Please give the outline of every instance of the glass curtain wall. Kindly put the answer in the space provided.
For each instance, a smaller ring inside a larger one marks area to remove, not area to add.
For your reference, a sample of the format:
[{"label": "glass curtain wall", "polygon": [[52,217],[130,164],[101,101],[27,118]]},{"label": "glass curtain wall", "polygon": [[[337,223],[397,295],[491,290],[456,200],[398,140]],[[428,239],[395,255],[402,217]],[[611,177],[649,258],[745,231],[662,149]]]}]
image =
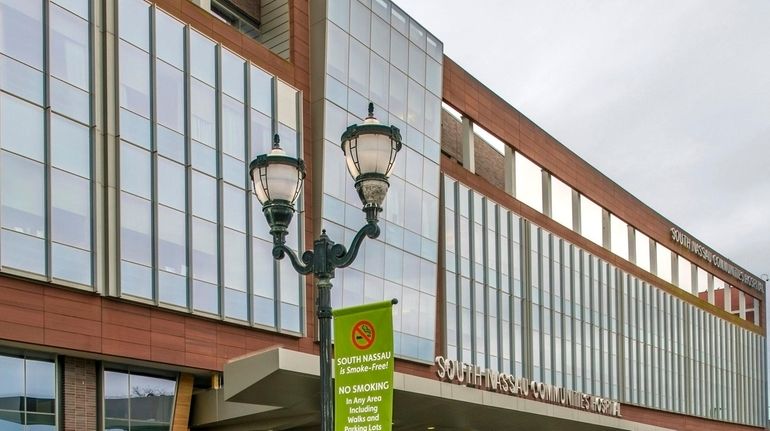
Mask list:
[{"label": "glass curtain wall", "polygon": [[[296,333],[303,332],[303,289],[301,279],[285,260],[277,264],[271,255],[272,241],[258,202],[253,198],[247,170],[249,161],[270,150],[273,134],[277,133],[287,154],[297,156],[300,145],[298,91],[143,0],[120,0],[118,32],[120,122],[120,295],[242,323],[258,325]],[[292,248],[298,249],[303,224],[299,216],[287,241]]]},{"label": "glass curtain wall", "polygon": [[442,189],[445,246],[444,253],[446,348],[447,357],[579,391],[645,407],[758,426],[765,424],[764,411],[763,336],[741,328],[627,273],[511,212],[453,179],[445,176]]},{"label": "glass curtain wall", "polygon": [[12,356],[0,354],[0,418],[0,429],[12,431],[18,430],[53,431],[57,429],[56,365],[54,361],[37,359],[21,356]]},{"label": "glass curtain wall", "polygon": [[133,430],[152,431],[168,431],[171,425],[176,389],[176,383],[175,379],[166,378],[119,370],[104,370],[103,381],[104,431],[129,431]]},{"label": "glass curtain wall", "polygon": [[92,288],[92,266],[93,170],[92,166],[91,55],[90,5],[88,0],[15,1],[0,0],[0,265],[3,270],[23,273],[38,278],[61,281],[74,286]]},{"label": "glass curtain wall", "polygon": [[378,240],[366,240],[355,263],[339,273],[332,291],[332,306],[343,307],[392,298],[400,300],[393,308],[396,355],[430,362],[434,356],[438,246],[440,129],[442,67],[442,44],[396,6],[386,0],[363,2],[352,0],[328,0],[325,27],[326,56],[323,101],[323,180],[322,225],[334,241],[349,243],[354,234],[365,222],[360,200],[346,171],[343,154],[340,148],[340,136],[348,125],[362,122],[369,100],[375,104],[375,116],[383,123],[397,126],[401,131],[405,145],[398,155],[380,222],[382,233]]}]

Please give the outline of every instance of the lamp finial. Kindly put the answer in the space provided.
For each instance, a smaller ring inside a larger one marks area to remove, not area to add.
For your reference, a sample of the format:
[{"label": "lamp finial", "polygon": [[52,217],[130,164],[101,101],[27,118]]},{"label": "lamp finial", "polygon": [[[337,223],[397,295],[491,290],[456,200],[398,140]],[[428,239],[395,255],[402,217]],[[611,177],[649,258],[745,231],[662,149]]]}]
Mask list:
[{"label": "lamp finial", "polygon": [[374,106],[373,102],[369,102],[368,107],[368,117],[366,118],[374,118],[373,111],[374,113]]},{"label": "lamp finial", "polygon": [[273,138],[273,142],[272,149],[276,149],[280,148],[280,138],[278,134],[275,134]]}]

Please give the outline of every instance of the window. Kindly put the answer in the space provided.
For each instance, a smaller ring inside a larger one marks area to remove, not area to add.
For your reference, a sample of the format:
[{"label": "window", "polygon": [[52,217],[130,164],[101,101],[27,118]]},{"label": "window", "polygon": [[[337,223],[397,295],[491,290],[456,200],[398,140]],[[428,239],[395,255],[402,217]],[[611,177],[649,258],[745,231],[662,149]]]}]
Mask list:
[{"label": "window", "polygon": [[56,367],[53,361],[12,356],[0,355],[0,421],[0,429],[7,430],[19,430],[52,431],[56,430]]},{"label": "window", "polygon": [[650,260],[650,238],[638,230],[635,230],[635,251],[636,265],[643,269],[647,271],[651,271]]},{"label": "window", "polygon": [[581,235],[599,245],[603,245],[603,221],[602,208],[597,204],[581,194],[580,199],[580,207],[581,213],[580,217],[581,223]]},{"label": "window", "polygon": [[610,217],[611,239],[611,248],[612,252],[625,259],[629,259],[628,234],[628,225],[622,220],[617,217],[612,213]]},{"label": "window", "polygon": [[566,227],[573,230],[573,190],[563,182],[554,176],[550,176],[551,182],[551,215],[554,220]]},{"label": "window", "polygon": [[120,431],[143,430],[159,431],[170,429],[171,417],[173,411],[176,386],[175,379],[165,378],[130,372],[113,370],[104,370],[104,431]]},{"label": "window", "polygon": [[543,210],[542,199],[542,171],[540,167],[518,152],[514,153],[515,187],[515,197],[522,202],[540,212]]}]

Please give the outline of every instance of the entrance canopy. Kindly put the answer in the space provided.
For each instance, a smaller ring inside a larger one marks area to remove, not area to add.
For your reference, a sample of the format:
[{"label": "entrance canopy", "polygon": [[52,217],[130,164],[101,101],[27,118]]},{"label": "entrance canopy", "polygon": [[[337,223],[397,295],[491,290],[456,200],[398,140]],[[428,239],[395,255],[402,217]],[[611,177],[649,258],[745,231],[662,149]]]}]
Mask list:
[{"label": "entrance canopy", "polygon": [[[275,348],[234,359],[224,367],[224,388],[195,395],[192,418],[192,428],[234,431],[247,430],[317,430],[320,425],[320,389],[318,356],[280,348]],[[524,429],[534,431],[568,430],[575,431],[609,431],[613,430],[662,431],[667,429],[541,402],[401,373],[394,373],[394,430],[479,431],[509,429]]]}]

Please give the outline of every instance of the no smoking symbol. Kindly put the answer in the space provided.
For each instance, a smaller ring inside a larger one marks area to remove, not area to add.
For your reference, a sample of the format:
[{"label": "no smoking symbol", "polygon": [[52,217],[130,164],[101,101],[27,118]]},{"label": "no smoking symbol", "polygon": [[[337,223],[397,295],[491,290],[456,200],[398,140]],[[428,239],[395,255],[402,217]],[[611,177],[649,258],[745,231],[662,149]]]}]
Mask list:
[{"label": "no smoking symbol", "polygon": [[374,327],[370,321],[362,320],[355,324],[352,331],[352,342],[355,347],[361,350],[365,350],[372,346],[375,339],[375,332]]}]

